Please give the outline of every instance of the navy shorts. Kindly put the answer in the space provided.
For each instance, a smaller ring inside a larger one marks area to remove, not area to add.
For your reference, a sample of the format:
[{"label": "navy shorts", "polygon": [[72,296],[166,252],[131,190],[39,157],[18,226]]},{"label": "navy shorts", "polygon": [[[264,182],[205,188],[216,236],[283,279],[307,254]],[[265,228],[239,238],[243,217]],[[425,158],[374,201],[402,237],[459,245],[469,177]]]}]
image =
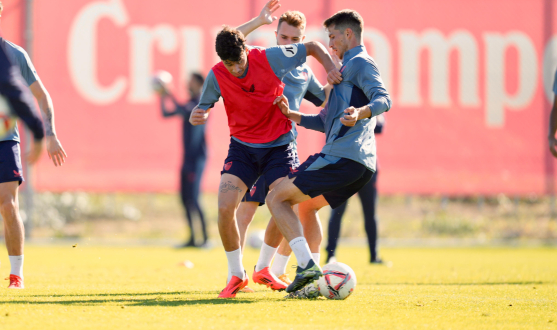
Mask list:
[{"label": "navy shorts", "polygon": [[[269,185],[267,185],[267,182],[262,175],[245,195],[242,202],[258,202],[260,207],[265,204],[266,197],[269,192]],[[299,166],[299,159],[297,153],[297,146],[294,141],[294,150],[296,154],[296,159],[295,166],[291,167],[291,171]]]},{"label": "navy shorts", "polygon": [[15,141],[0,141],[0,183],[18,181],[20,185],[24,181],[22,167],[20,152],[20,146],[19,142]]},{"label": "navy shorts", "polygon": [[363,165],[350,159],[330,156],[322,154],[316,154],[311,156],[296,170],[289,174],[289,178],[295,178],[293,184],[297,187],[305,194],[313,198],[322,194],[333,210],[341,205],[360,190],[363,186],[369,182],[374,173]]},{"label": "navy shorts", "polygon": [[276,147],[268,148],[255,148],[247,146],[231,138],[227,159],[226,157],[221,175],[227,173],[236,176],[241,179],[248,188],[251,188],[261,176],[264,180],[266,188],[278,179],[284,177],[294,168],[299,164],[296,148],[294,143]]},{"label": "navy shorts", "polygon": [[266,183],[265,179],[262,175],[245,195],[242,202],[258,202],[260,206],[264,205],[266,197],[269,191],[269,187]]}]

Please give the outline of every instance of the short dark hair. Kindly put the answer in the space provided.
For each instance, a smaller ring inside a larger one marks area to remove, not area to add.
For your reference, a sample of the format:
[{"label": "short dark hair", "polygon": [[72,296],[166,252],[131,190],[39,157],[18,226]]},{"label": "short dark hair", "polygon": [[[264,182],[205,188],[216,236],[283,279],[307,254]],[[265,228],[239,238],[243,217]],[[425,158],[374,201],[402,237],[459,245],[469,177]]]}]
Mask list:
[{"label": "short dark hair", "polygon": [[0,2],[0,11],[4,10],[3,9],[3,5],[1,1]]},{"label": "short dark hair", "polygon": [[334,28],[340,31],[345,32],[346,28],[350,28],[355,34],[359,38],[361,37],[364,25],[364,21],[361,15],[357,12],[353,10],[346,9],[338,12],[326,20],[324,21],[323,25],[327,28],[334,26]]},{"label": "short dark hair", "polygon": [[227,61],[238,62],[242,53],[243,53],[246,48],[244,35],[239,31],[226,25],[224,25],[222,30],[217,34],[216,41],[216,51],[218,55],[222,61]]},{"label": "short dark hair", "polygon": [[191,74],[191,79],[195,80],[202,85],[204,84],[204,78],[200,73],[196,72],[195,72]]}]

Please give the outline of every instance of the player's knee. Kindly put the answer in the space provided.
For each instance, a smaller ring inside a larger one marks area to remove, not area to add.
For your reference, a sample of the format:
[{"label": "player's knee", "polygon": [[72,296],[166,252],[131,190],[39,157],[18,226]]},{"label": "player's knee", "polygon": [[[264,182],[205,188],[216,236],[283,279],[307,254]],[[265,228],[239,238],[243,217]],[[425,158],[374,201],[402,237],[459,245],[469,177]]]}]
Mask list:
[{"label": "player's knee", "polygon": [[16,212],[17,210],[17,204],[14,198],[12,198],[6,197],[8,198],[4,198],[0,199],[0,212],[4,217],[5,218],[10,218],[5,216],[6,215],[12,214]]},{"label": "player's knee", "polygon": [[218,206],[219,219],[222,218],[226,218],[226,219],[235,217],[234,216],[235,211],[235,207],[234,203],[232,203],[224,201],[219,201]]}]

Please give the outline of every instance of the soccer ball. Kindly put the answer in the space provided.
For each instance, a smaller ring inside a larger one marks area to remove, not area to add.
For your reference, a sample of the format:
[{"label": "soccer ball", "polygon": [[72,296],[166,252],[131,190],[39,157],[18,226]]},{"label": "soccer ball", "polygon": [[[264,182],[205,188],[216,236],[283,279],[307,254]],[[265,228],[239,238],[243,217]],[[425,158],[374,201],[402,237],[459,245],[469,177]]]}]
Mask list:
[{"label": "soccer ball", "polygon": [[173,80],[172,76],[169,72],[160,70],[162,71],[157,71],[153,76],[151,82],[152,87],[155,92],[160,94],[164,92],[168,89],[168,86],[172,81]]},{"label": "soccer ball", "polygon": [[355,273],[350,267],[345,264],[337,262],[327,264],[323,268],[323,275],[318,279],[317,284],[321,295],[329,299],[345,299],[353,293],[357,282]]},{"label": "soccer ball", "polygon": [[11,109],[4,97],[0,96],[0,137],[4,137],[8,133],[15,127],[17,119],[12,113]]},{"label": "soccer ball", "polygon": [[264,241],[265,231],[266,230],[259,230],[254,232],[253,232],[248,236],[247,243],[251,248],[257,249],[261,249],[261,247]]}]

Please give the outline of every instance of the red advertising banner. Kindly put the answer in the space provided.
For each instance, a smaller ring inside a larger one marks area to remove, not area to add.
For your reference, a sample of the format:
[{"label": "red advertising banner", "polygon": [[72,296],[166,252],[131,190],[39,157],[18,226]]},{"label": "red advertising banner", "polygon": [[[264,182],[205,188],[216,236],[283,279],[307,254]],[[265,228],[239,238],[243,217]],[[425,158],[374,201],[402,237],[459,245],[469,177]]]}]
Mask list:
[{"label": "red advertising banner", "polygon": [[[291,9],[303,11],[307,18],[306,40],[317,40],[327,43],[327,36],[321,25],[324,19],[338,10],[348,8],[357,10],[365,19],[364,43],[376,61],[393,100],[383,136],[378,138],[378,156],[381,172],[380,189],[387,193],[496,194],[500,192],[514,194],[544,193],[553,170],[546,143],[548,109],[553,99],[551,88],[557,63],[557,35],[551,21],[557,7],[556,1],[457,0],[401,0],[303,1],[283,0],[280,12]],[[194,70],[206,74],[218,60],[214,51],[214,36],[222,24],[239,25],[260,11],[265,1],[191,1],[71,0],[34,0],[34,62],[40,76],[54,100],[58,134],[69,156],[66,165],[57,169],[44,158],[36,169],[36,185],[39,190],[146,191],[171,191],[177,188],[182,155],[180,119],[165,120],[161,116],[158,99],[150,89],[150,75],[157,70],[166,70],[174,75],[174,90],[185,101],[185,80]],[[220,101],[212,112],[207,129],[209,156],[203,186],[206,191],[216,191],[229,140],[224,107]],[[324,135],[301,128],[298,143],[302,160],[321,149]],[[275,24],[256,31],[248,39],[253,45],[273,46]],[[318,63],[310,59],[310,65],[324,84],[326,76]],[[302,112],[315,113],[320,110],[305,102]]]}]

